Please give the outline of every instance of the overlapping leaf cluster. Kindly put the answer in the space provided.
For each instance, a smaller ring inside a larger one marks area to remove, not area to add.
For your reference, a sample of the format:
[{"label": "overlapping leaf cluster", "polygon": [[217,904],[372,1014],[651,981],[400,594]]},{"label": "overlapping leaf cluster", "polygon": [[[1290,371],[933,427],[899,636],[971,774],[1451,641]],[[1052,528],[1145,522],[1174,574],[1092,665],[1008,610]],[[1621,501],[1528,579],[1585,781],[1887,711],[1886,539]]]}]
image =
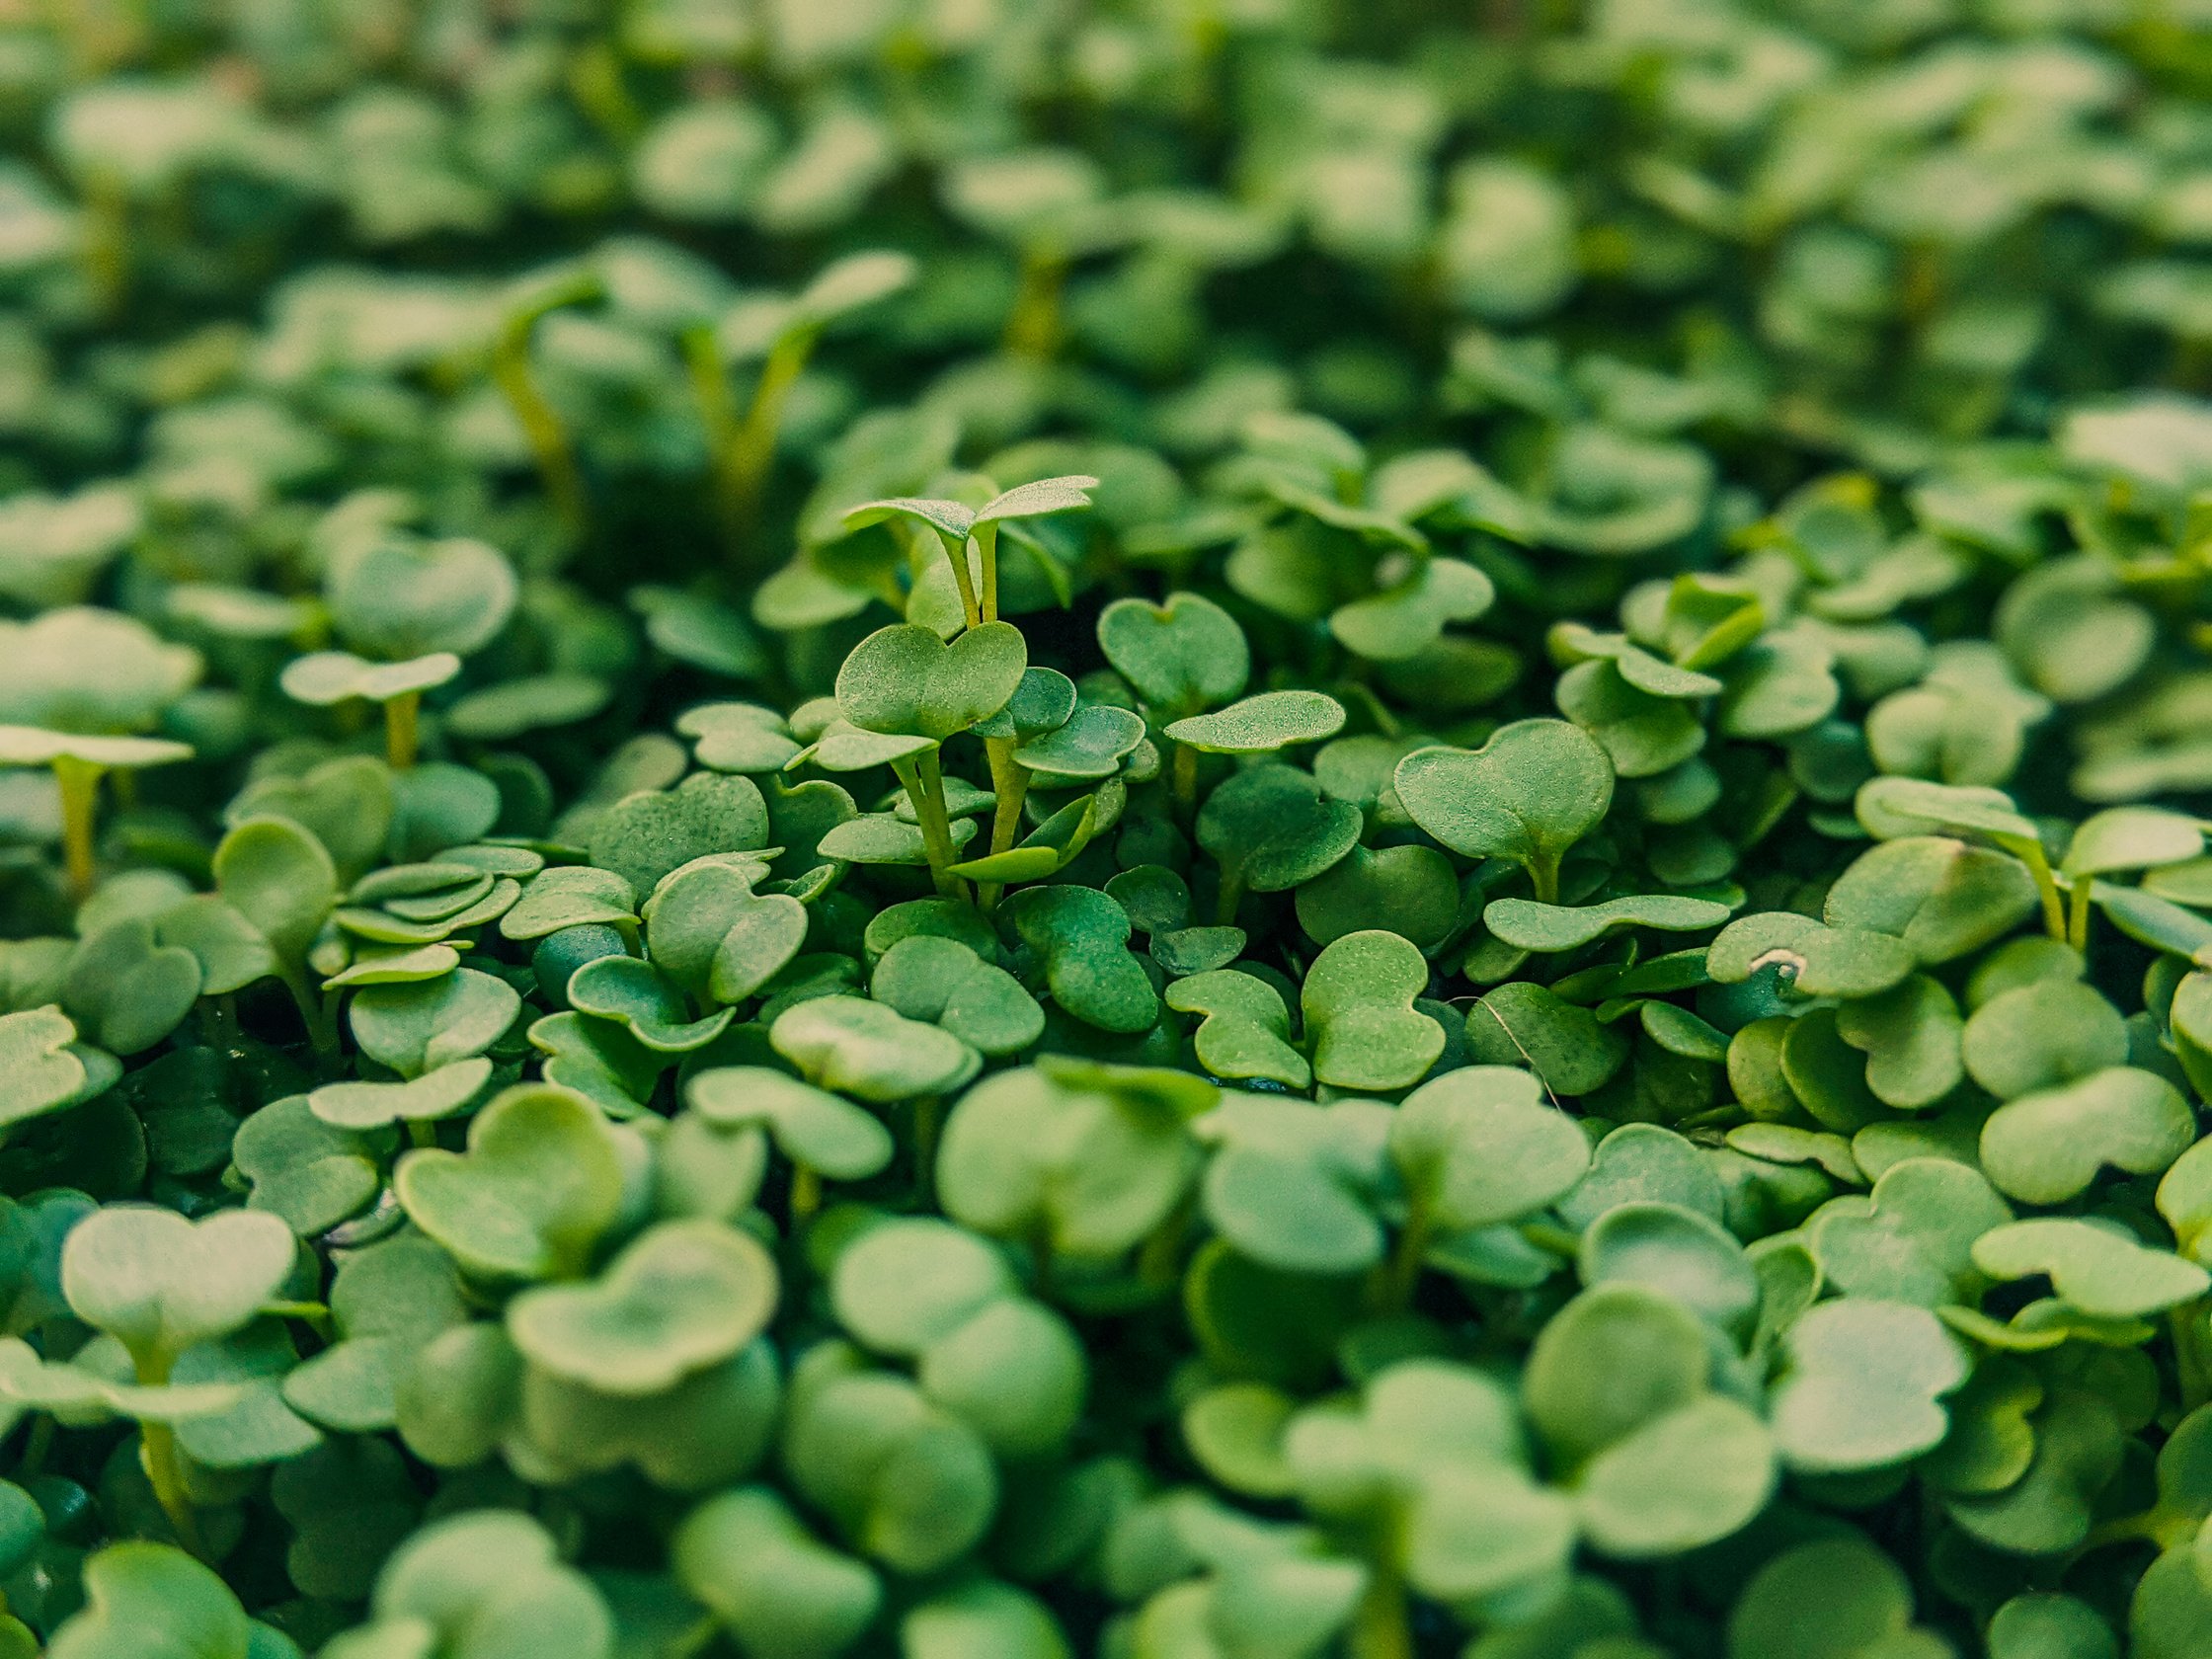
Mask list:
[{"label": "overlapping leaf cluster", "polygon": [[0,26],[0,1654],[81,1659],[2204,1659],[2212,1643],[2212,70],[2200,18],[2163,0],[1610,0],[1590,7],[839,0],[71,2]]}]

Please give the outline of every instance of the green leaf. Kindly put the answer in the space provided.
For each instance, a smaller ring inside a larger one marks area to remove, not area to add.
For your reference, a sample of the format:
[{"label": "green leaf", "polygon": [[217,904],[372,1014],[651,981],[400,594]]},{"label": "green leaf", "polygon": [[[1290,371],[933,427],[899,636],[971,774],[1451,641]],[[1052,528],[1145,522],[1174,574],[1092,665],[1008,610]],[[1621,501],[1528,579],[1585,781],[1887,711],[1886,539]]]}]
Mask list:
[{"label": "green leaf", "polygon": [[83,1571],[86,1606],[57,1629],[47,1652],[55,1659],[259,1659],[252,1626],[236,1596],[216,1573],[182,1550],[160,1543],[131,1540],[109,1545],[86,1560]]},{"label": "green leaf", "polygon": [[62,1255],[61,1284],[72,1311],[86,1323],[115,1337],[133,1353],[169,1360],[198,1343],[217,1339],[242,1327],[273,1298],[293,1267],[296,1245],[290,1228],[275,1216],[245,1211],[220,1212],[196,1223],[173,1212],[133,1205],[107,1207],[72,1227]]},{"label": "green leaf", "polygon": [[1382,1091],[1400,1089],[1420,1079],[1443,1052],[1446,1036],[1441,1025],[1411,1005],[1427,988],[1429,969],[1416,947],[1394,934],[1370,930],[1345,935],[1325,948],[1309,967],[1301,995],[1316,1079],[1336,1087]]},{"label": "green leaf", "polygon": [[1943,1439],[1948,1421],[1941,1400],[1965,1382],[1970,1367],[1963,1347],[1928,1309],[1897,1303],[1848,1297],[1814,1305],[1785,1334],[1786,1368],[1770,1397],[1770,1415],[1778,1454],[1787,1467],[1801,1472],[1838,1473],[1886,1467],[1927,1452]]},{"label": "green leaf", "polygon": [[894,1141],[877,1118],[837,1096],[778,1071],[756,1066],[719,1066],[695,1072],[685,1084],[685,1101],[703,1120],[723,1130],[757,1125],[767,1131],[785,1157],[833,1179],[858,1181],[887,1167],[894,1154]]},{"label": "green leaf", "polygon": [[1270,752],[1299,744],[1317,742],[1334,735],[1344,725],[1345,711],[1335,699],[1316,691],[1290,690],[1259,693],[1212,713],[1178,719],[1164,729],[1168,739],[1205,752],[1237,754]]},{"label": "green leaf", "polygon": [[2163,1250],[2146,1247],[2109,1224],[2081,1219],[2040,1218],[1997,1227],[1982,1234],[1973,1245],[1973,1260],[1980,1271],[1997,1280],[2014,1280],[2041,1273],[2050,1279],[2059,1297],[2091,1316],[2105,1318],[2127,1318],[2160,1311],[2201,1296],[2212,1287],[2212,1277],[2202,1268]]},{"label": "green leaf", "polygon": [[1393,778],[1396,792],[1416,824],[1444,845],[1470,858],[1503,857],[1537,874],[1540,900],[1551,900],[1545,882],[1552,881],[1564,852],[1601,823],[1613,799],[1614,769],[1602,749],[1578,729],[1563,721],[1528,720],[1501,727],[1480,750],[1434,749],[1418,750],[1399,761]]},{"label": "green leaf", "polygon": [[832,995],[806,1000],[777,1015],[769,1035],[774,1049],[816,1084],[880,1103],[945,1092],[966,1083],[982,1066],[978,1051],[944,1028],[907,1018],[888,1005],[856,996]]},{"label": "green leaf", "polygon": [[1678,931],[1698,931],[1722,925],[1729,918],[1729,907],[1710,901],[1679,896],[1653,895],[1617,899],[1586,907],[1563,907],[1517,899],[1492,900],[1483,910],[1483,924],[1494,936],[1519,949],[1552,952],[1576,949],[1617,928],[1638,926]]},{"label": "green leaf", "polygon": [[489,1279],[525,1280],[572,1276],[581,1270],[592,1245],[616,1217],[623,1191],[622,1162],[611,1134],[598,1111],[582,1096],[555,1086],[523,1085],[504,1091],[471,1121],[465,1154],[433,1147],[408,1152],[394,1169],[394,1191],[415,1224],[449,1251],[467,1273]]},{"label": "green leaf", "polygon": [[792,1659],[832,1659],[857,1641],[875,1619],[884,1593],[871,1567],[817,1540],[774,1491],[754,1485],[723,1493],[694,1509],[676,1530],[671,1545],[672,1569],[684,1587],[747,1651],[790,1655]]},{"label": "green leaf", "polygon": [[535,1287],[515,1299],[507,1311],[508,1327],[516,1346],[532,1364],[552,1374],[610,1395],[661,1394],[687,1376],[734,1356],[763,1331],[778,1302],[778,1275],[766,1250],[749,1234],[715,1221],[666,1222],[635,1238],[590,1284]]},{"label": "green leaf", "polygon": [[1224,609],[1200,594],[1177,592],[1157,605],[1136,598],[1116,599],[1101,610],[1096,627],[1099,646],[1109,661],[1150,708],[1178,719],[1231,701],[1243,691],[1250,677],[1250,655],[1241,627]]}]

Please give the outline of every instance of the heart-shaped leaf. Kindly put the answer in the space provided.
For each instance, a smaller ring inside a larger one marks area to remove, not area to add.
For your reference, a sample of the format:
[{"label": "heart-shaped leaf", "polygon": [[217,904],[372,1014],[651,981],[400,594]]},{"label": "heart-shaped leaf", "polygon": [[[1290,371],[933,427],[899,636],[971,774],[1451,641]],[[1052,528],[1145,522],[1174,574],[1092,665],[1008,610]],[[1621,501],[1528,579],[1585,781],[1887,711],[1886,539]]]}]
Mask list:
[{"label": "heart-shaped leaf", "polygon": [[1371,930],[1346,935],[1325,948],[1309,967],[1302,991],[1304,1015],[1311,1047],[1314,1076],[1335,1087],[1383,1091],[1399,1089],[1419,1080],[1443,1051],[1446,1039],[1442,1026],[1411,1005],[1427,988],[1430,968],[1417,949],[1398,935]]},{"label": "heart-shaped leaf", "polygon": [[527,1360],[548,1372],[610,1395],[660,1394],[687,1376],[735,1355],[764,1329],[777,1304],[778,1279],[773,1260],[752,1236],[716,1221],[666,1222],[637,1237],[590,1284],[536,1287],[515,1299],[507,1312],[510,1334]]},{"label": "heart-shaped leaf", "polygon": [[1168,739],[1204,752],[1238,754],[1270,752],[1301,744],[1318,742],[1341,730],[1346,717],[1342,705],[1323,693],[1306,690],[1261,692],[1211,713],[1177,719],[1164,730]]},{"label": "heart-shaped leaf", "polygon": [[947,1092],[968,1081],[981,1066],[981,1057],[972,1047],[942,1027],[906,1018],[887,1004],[856,996],[832,995],[800,1002],[776,1017],[769,1036],[774,1048],[816,1084],[879,1103]]},{"label": "heart-shaped leaf", "polygon": [[845,718],[863,731],[942,740],[971,727],[1005,705],[1020,684],[1028,657],[1021,632],[1004,622],[988,622],[967,630],[948,645],[927,628],[905,623],[881,629],[854,648],[838,672],[836,696]]},{"label": "heart-shaped leaf", "polygon": [[756,1125],[766,1130],[782,1153],[793,1162],[836,1180],[860,1180],[887,1167],[894,1154],[894,1141],[879,1119],[839,1097],[782,1072],[759,1066],[719,1066],[693,1073],[684,1089],[689,1108],[718,1129],[741,1129]]},{"label": "heart-shaped leaf", "polygon": [[1599,745],[1577,728],[1560,720],[1528,720],[1501,727],[1480,750],[1420,750],[1399,761],[1394,774],[1395,791],[1416,824],[1448,848],[1469,857],[1503,857],[1531,871],[1540,902],[1556,900],[1556,873],[1563,854],[1602,821],[1613,799],[1614,767]]},{"label": "heart-shaped leaf", "polygon": [[1099,644],[1107,659],[1150,708],[1166,718],[1182,718],[1230,701],[1240,695],[1249,679],[1251,658],[1241,627],[1224,610],[1200,594],[1177,592],[1157,605],[1136,598],[1117,599],[1101,610],[1096,627]]},{"label": "heart-shaped leaf", "polygon": [[1580,948],[1616,928],[1637,926],[1688,932],[1720,926],[1729,918],[1729,907],[1709,901],[1683,896],[1651,895],[1617,899],[1584,907],[1563,907],[1511,898],[1491,901],[1484,908],[1483,924],[1494,936],[1519,949],[1553,952]]},{"label": "heart-shaped leaf", "polygon": [[196,1223],[171,1211],[128,1205],[105,1208],[72,1227],[62,1254],[61,1283],[72,1311],[85,1322],[112,1335],[133,1353],[164,1364],[195,1344],[219,1338],[247,1324],[275,1295],[293,1267],[296,1245],[290,1228],[275,1216],[245,1211],[223,1211]]},{"label": "heart-shaped leaf", "polygon": [[429,1147],[408,1152],[394,1170],[394,1191],[415,1224],[449,1251],[466,1272],[488,1279],[536,1279],[572,1276],[580,1271],[592,1244],[615,1218],[623,1193],[621,1156],[599,1112],[582,1096],[556,1086],[525,1085],[504,1091],[470,1122],[466,1154]]}]

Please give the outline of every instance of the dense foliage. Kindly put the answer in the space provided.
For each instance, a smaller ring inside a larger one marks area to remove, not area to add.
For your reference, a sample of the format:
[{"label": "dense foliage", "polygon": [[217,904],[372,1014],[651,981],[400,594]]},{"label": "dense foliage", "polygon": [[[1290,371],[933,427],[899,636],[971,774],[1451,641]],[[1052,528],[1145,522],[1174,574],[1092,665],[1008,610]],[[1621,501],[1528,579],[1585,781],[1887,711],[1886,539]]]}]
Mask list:
[{"label": "dense foliage", "polygon": [[0,19],[0,1659],[2206,1659],[2212,1644],[2212,20],[2191,0],[66,0]]}]

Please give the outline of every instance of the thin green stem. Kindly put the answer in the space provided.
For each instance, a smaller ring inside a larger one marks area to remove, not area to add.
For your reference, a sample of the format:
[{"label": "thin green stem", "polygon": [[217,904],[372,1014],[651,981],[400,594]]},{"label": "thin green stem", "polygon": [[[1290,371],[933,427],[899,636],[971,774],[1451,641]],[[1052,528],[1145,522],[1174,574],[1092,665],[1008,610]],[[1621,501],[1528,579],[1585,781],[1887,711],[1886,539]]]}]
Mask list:
[{"label": "thin green stem", "polygon": [[1400,1313],[1410,1307],[1434,1231],[1433,1208],[1425,1191],[1417,1189],[1410,1194],[1406,1218],[1390,1259],[1383,1268],[1377,1296],[1378,1308],[1384,1313]]},{"label": "thin green stem", "polygon": [[428,1148],[436,1146],[435,1123],[430,1120],[411,1118],[405,1121],[409,1145],[416,1148]]},{"label": "thin green stem", "polygon": [[[993,855],[1011,850],[1019,832],[1023,807],[1030,782],[1030,772],[1013,758],[1018,741],[1015,737],[986,739],[986,749],[995,799],[989,850]],[[993,908],[1002,893],[1003,883],[991,882],[979,887],[979,902],[986,910]]]},{"label": "thin green stem", "polygon": [[2084,874],[2074,878],[2069,896],[2067,942],[2078,950],[2087,950],[2091,919],[2094,883],[2090,875]]},{"label": "thin green stem", "polygon": [[938,891],[948,897],[964,897],[964,884],[948,870],[955,857],[942,792],[941,773],[934,749],[890,762],[913,808],[923,842],[925,855]]},{"label": "thin green stem", "polygon": [[943,1119],[943,1101],[941,1096],[932,1094],[917,1097],[912,1104],[911,1134],[915,1160],[914,1195],[917,1205],[928,1206],[933,1188],[934,1166]]},{"label": "thin green stem", "polygon": [[979,552],[982,586],[980,609],[983,621],[998,620],[997,544],[999,525],[997,521],[988,521],[976,526],[973,533]]},{"label": "thin green stem", "polygon": [[2061,942],[2068,942],[2070,934],[2065,907],[2047,859],[2039,847],[2024,849],[2022,856],[2037,889],[2046,929],[2049,936]]},{"label": "thin green stem", "polygon": [[1245,873],[1239,864],[1233,871],[1224,871],[1221,881],[1217,904],[1217,924],[1224,926],[1233,924],[1245,891]]},{"label": "thin green stem", "polygon": [[395,770],[407,770],[415,764],[419,752],[421,690],[407,690],[385,700],[383,706],[385,725],[387,762]]},{"label": "thin green stem", "polygon": [[96,881],[95,830],[98,785],[104,769],[98,765],[67,754],[54,758],[50,766],[59,791],[63,823],[63,844],[66,875],[71,894],[80,902],[90,894]]},{"label": "thin green stem", "polygon": [[717,513],[732,540],[742,534],[743,481],[736,467],[742,428],[716,332],[712,324],[699,324],[681,331],[679,343],[689,376],[713,474]]},{"label": "thin green stem", "polygon": [[940,541],[952,570],[962,606],[965,623],[970,628],[978,626],[984,619],[966,555],[966,539],[962,538],[956,542],[955,538],[940,533]]},{"label": "thin green stem", "polygon": [[695,1659],[713,1647],[721,1632],[720,1620],[710,1613],[704,1616],[696,1622],[672,1641],[664,1651],[663,1659]]},{"label": "thin green stem", "polygon": [[[194,1505],[187,1490],[179,1448],[171,1424],[143,1420],[140,1425],[142,1464],[159,1503],[184,1548],[204,1559],[206,1552]],[[170,1382],[172,1360],[156,1349],[133,1355],[135,1379],[141,1386],[160,1387]]]},{"label": "thin green stem", "polygon": [[[130,283],[130,225],[127,196],[119,180],[105,168],[95,170],[83,183],[84,231],[79,242],[84,272],[98,314],[114,318],[122,308]],[[64,12],[77,9],[65,0]]]},{"label": "thin green stem", "polygon": [[762,494],[774,458],[784,411],[790,392],[813,353],[816,331],[803,328],[776,341],[765,359],[745,417],[735,434],[722,467],[728,477],[732,511],[743,534],[750,535],[756,525]]},{"label": "thin green stem", "polygon": [[1377,1562],[1367,1590],[1355,1611],[1347,1647],[1351,1659],[1413,1659],[1413,1645],[1404,1583],[1394,1566]]},{"label": "thin green stem", "polygon": [[1537,902],[1551,905],[1558,903],[1559,887],[1559,855],[1550,851],[1539,854],[1528,866]]},{"label": "thin green stem", "polygon": [[2169,1312],[2169,1330],[2174,1349],[2176,1377],[2184,1412],[2212,1401],[2212,1298],[2203,1298]]},{"label": "thin green stem", "polygon": [[1003,338],[1004,348],[1013,356],[1036,360],[1048,359],[1057,352],[1062,335],[1061,298],[1068,262],[1057,247],[1039,245],[1024,249],[1017,296],[1009,314]]},{"label": "thin green stem", "polygon": [[51,1453],[57,1430],[55,1420],[49,1415],[41,1413],[33,1418],[15,1473],[17,1480],[40,1474]]},{"label": "thin green stem", "polygon": [[823,1196],[823,1183],[819,1170],[805,1163],[795,1163],[789,1192],[788,1213],[791,1229],[795,1233],[807,1224],[820,1210]]},{"label": "thin green stem", "polygon": [[1170,777],[1171,790],[1180,816],[1187,825],[1195,816],[1197,807],[1198,751],[1188,745],[1177,742],[1173,744]]},{"label": "thin green stem", "polygon": [[331,999],[318,996],[309,983],[303,964],[285,963],[278,966],[277,976],[292,997],[302,1017],[310,1042],[318,1053],[326,1056],[334,1054],[338,1047],[335,1003]]},{"label": "thin green stem", "polygon": [[517,309],[504,321],[492,354],[492,376],[519,423],[562,525],[574,537],[580,537],[588,526],[589,505],[580,468],[562,417],[538,387],[531,362],[531,348],[537,322],[555,310],[597,297],[601,290],[597,277],[581,273]]}]

